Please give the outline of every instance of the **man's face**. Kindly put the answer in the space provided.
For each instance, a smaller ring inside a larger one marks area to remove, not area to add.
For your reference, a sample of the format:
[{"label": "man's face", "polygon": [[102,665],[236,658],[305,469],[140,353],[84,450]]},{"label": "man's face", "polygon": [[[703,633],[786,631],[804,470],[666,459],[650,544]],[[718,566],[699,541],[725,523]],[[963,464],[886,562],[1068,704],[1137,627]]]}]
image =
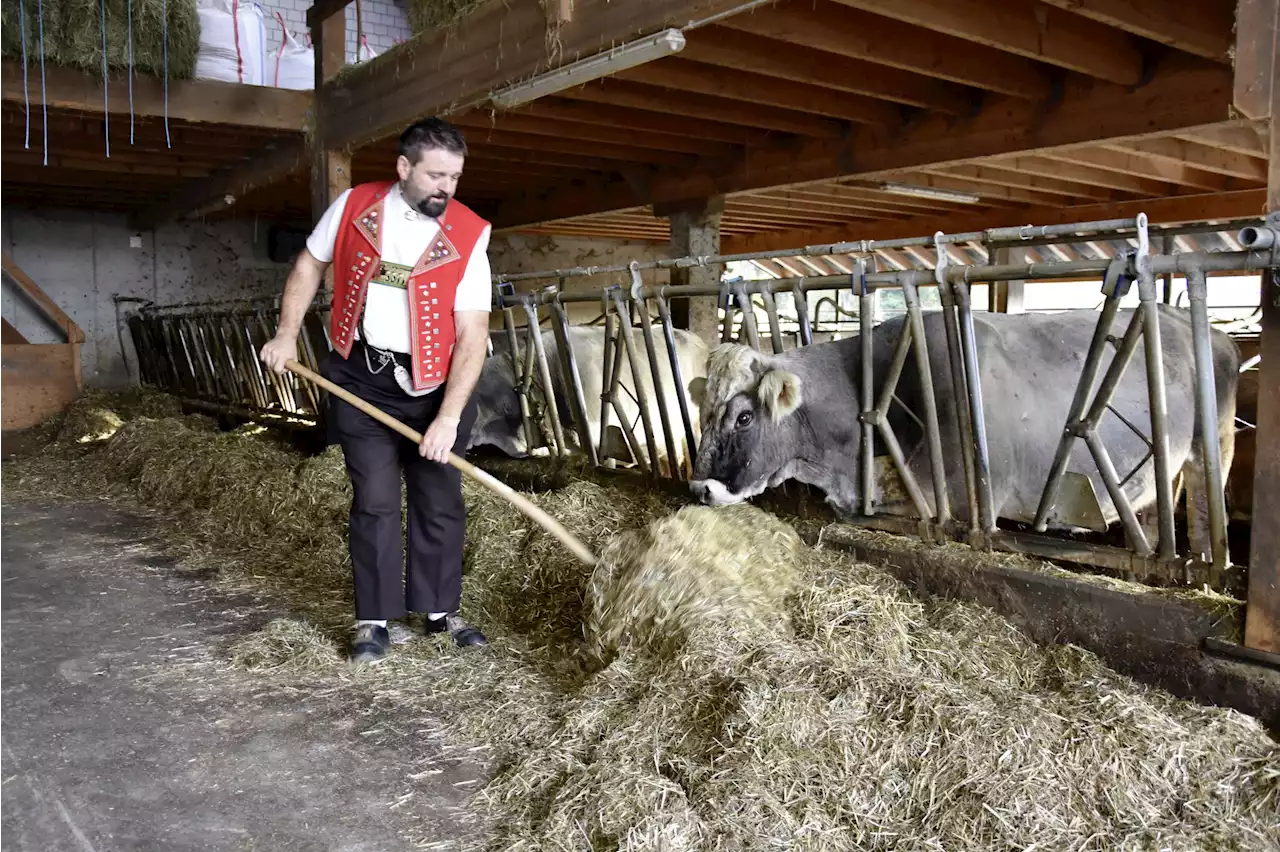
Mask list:
[{"label": "man's face", "polygon": [[411,165],[406,157],[400,156],[397,161],[397,170],[403,185],[403,193],[407,202],[425,215],[434,218],[441,216],[454,195],[463,169],[464,157],[442,149],[430,149],[424,152],[416,164]]}]

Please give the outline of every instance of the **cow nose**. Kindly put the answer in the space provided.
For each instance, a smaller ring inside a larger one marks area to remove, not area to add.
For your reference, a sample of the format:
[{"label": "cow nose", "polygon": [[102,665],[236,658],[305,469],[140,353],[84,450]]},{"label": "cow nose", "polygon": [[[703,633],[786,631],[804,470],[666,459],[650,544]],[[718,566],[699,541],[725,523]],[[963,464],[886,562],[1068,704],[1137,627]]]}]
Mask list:
[{"label": "cow nose", "polygon": [[708,499],[710,489],[706,482],[701,480],[695,480],[690,482],[690,489],[696,499],[702,503],[706,503]]}]

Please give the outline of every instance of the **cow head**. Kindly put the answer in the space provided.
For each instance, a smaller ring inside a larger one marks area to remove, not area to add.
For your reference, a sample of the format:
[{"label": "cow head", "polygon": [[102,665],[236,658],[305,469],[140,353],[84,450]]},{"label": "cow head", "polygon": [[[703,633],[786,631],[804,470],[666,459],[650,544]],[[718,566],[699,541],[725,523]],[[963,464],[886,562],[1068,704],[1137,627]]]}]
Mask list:
[{"label": "cow head", "polygon": [[774,360],[748,347],[734,344],[721,344],[708,356],[706,382],[691,388],[701,411],[701,436],[691,488],[700,501],[714,506],[741,502],[785,480],[799,444],[801,416],[798,412],[802,402],[801,377],[783,368]]},{"label": "cow head", "polygon": [[519,394],[516,388],[515,374],[508,356],[504,353],[496,353],[486,359],[473,393],[476,403],[476,420],[469,439],[468,448],[489,444],[509,456],[520,458],[530,455],[523,433]]}]

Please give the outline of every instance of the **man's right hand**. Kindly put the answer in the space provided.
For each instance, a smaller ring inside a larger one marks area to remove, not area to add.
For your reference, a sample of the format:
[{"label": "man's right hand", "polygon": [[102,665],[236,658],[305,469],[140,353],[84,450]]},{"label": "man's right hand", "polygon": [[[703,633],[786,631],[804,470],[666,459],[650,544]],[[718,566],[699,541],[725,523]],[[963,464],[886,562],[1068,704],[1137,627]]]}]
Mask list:
[{"label": "man's right hand", "polygon": [[270,369],[276,373],[282,375],[287,371],[286,362],[297,357],[297,336],[279,332],[274,338],[264,345],[260,354],[260,360]]}]

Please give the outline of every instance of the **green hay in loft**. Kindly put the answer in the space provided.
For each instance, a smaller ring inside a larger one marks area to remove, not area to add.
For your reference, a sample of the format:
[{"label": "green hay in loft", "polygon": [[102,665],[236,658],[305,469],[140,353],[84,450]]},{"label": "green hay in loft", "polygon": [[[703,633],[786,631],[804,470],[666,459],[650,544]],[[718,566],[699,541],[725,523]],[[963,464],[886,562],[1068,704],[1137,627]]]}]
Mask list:
[{"label": "green hay in loft", "polygon": [[408,6],[408,18],[411,31],[416,35],[451,26],[464,19],[483,4],[487,0],[411,0]]},{"label": "green hay in loft", "polygon": [[[162,4],[167,12],[168,72],[170,79],[189,79],[194,75],[200,32],[195,0],[132,0],[133,65],[138,72],[159,76],[165,72]],[[77,68],[92,74],[102,73],[102,9],[100,0],[43,0],[43,15],[45,57],[46,63]],[[129,66],[129,0],[106,0],[107,64],[113,71],[126,71]],[[6,58],[21,61],[22,53],[19,0],[0,0],[0,52]],[[29,69],[35,69],[36,75],[32,80],[33,94],[39,89],[39,20],[36,0],[24,0],[26,51]]]}]

